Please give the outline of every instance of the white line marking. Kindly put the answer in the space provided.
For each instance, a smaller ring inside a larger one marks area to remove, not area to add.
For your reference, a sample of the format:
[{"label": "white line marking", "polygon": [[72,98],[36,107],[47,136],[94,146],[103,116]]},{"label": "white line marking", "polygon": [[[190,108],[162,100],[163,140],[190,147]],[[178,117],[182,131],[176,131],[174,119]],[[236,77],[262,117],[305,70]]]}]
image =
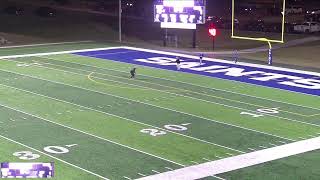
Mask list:
[{"label": "white line marking", "polygon": [[153,172],[160,174],[161,172],[154,170],[150,170]]},{"label": "white line marking", "polygon": [[136,173],[141,176],[146,177],[147,175],[140,173]]},{"label": "white line marking", "polygon": [[264,148],[265,149],[269,147],[264,146],[259,146],[260,148]]},{"label": "white line marking", "polygon": [[217,155],[216,155],[214,156],[220,159],[221,159],[225,158]]},{"label": "white line marking", "polygon": [[226,179],[216,176],[211,176],[221,180],[226,180]]},{"label": "white line marking", "polygon": [[[168,90],[162,90],[156,89],[149,87],[139,85],[128,83],[123,82],[109,79],[96,77],[98,79],[114,82],[115,82],[128,85],[135,86],[152,90],[163,92],[171,94],[174,94],[179,96],[183,96],[182,94],[177,94]],[[233,102],[235,102],[248,105],[257,107],[262,108],[267,108],[262,105],[254,104],[249,103],[237,100],[230,99],[222,97],[210,95],[210,94],[205,93],[200,95],[203,95],[215,98],[222,99]],[[175,87],[158,84],[153,83],[149,82],[143,82],[149,84],[154,84],[158,86],[168,87],[173,89],[177,89],[181,90],[185,92],[190,92],[191,93],[185,93],[184,94],[185,97],[186,95],[190,98],[195,98],[191,95],[189,94],[192,93],[201,94],[197,92],[192,91],[179,88]],[[308,117],[310,116],[297,113],[281,110],[281,112],[284,112],[301,116]],[[72,63],[73,62],[62,61],[51,58],[43,57],[41,58],[68,63]],[[80,70],[84,72],[92,73],[92,72],[79,68],[80,69],[76,68],[68,67],[69,69],[73,69]],[[115,77],[122,79],[124,79],[124,78],[108,74],[100,73],[95,73],[98,74],[105,75]],[[65,72],[64,70],[48,67],[43,67],[45,68],[57,70]],[[49,65],[65,67],[65,66],[48,63],[44,63],[48,65]],[[70,71],[66,71],[67,72],[72,73],[74,73],[75,72]],[[200,100],[204,100],[202,99],[200,99],[196,98],[196,99]],[[73,64],[77,64],[79,63],[75,63]],[[112,71],[116,71],[118,70],[114,70]],[[211,101],[209,102],[213,102],[215,101]],[[76,74],[80,74],[78,73],[76,73]],[[235,106],[230,106],[233,107]]]},{"label": "white line marking", "polygon": [[79,133],[85,134],[89,136],[94,137],[101,140],[118,145],[132,150],[137,152],[151,156],[165,161],[170,162],[177,165],[181,166],[185,166],[183,165],[170,160],[163,158],[159,156],[148,153],[141,150],[136,149],[131,147],[114,141],[98,136],[95,135],[81,130],[64,125],[47,119],[22,111],[11,107],[5,106],[7,105],[0,104],[0,106],[16,111],[33,117],[43,120],[62,127],[73,130],[74,131],[81,132]]},{"label": "white line marking", "polygon": [[305,140],[271,148],[257,151],[232,157],[196,165],[183,168],[172,171],[154,175],[144,178],[140,178],[140,180],[167,180],[171,179],[180,180],[187,180],[204,178],[210,176],[224,173],[256,165],[263,163],[268,162],[287,157],[320,149],[320,137],[311,139]]},{"label": "white line marking", "polygon": [[191,124],[192,123],[185,123],[183,124],[180,125],[187,126]]},{"label": "white line marking", "polygon": [[256,151],[256,149],[252,148],[247,148],[252,151]]},{"label": "white line marking", "polygon": [[273,146],[278,146],[276,144],[270,143],[269,144]]},{"label": "white line marking", "polygon": [[230,153],[226,153],[227,155],[234,156],[234,154]]},{"label": "white line marking", "polygon": [[11,139],[4,136],[0,135],[0,137],[9,141],[20,145],[37,152],[54,159],[66,164],[67,164],[71,166],[86,172],[90,174],[106,180],[107,180],[109,179],[105,177],[98,174],[97,174],[85,169],[73,164],[66,161],[65,161],[53,156],[38,150],[26,145]]},{"label": "white line marking", "polygon": [[189,161],[194,164],[200,164],[198,162],[194,161]]},{"label": "white line marking", "polygon": [[[168,54],[168,52],[160,51],[150,50],[139,48],[134,48],[125,46],[119,47],[113,47],[101,48],[85,49],[79,50],[61,51],[59,52],[41,53],[22,55],[4,56],[0,57],[0,59],[5,58],[27,57],[40,56],[56,55],[61,54],[65,54],[81,52],[95,51],[102,50],[116,49],[123,48],[138,50],[160,53],[164,54]],[[249,97],[253,97],[261,99],[264,99],[276,102],[284,103],[313,109],[320,110],[319,108],[309,107],[281,101],[265,98],[253,96],[225,90],[217,89],[210,87],[203,86],[185,82],[181,81],[173,80],[165,79],[170,81],[181,82],[181,83],[190,84],[195,86],[207,88],[215,90],[219,90],[233,93],[238,94]],[[316,72],[310,72],[306,71],[296,70],[284,68],[281,68],[277,70],[283,69],[290,72],[296,71],[300,71],[297,73],[309,73],[313,74]],[[178,55],[182,57],[194,58],[198,59],[198,57],[188,55],[173,53],[170,54]],[[271,68],[268,66],[259,65],[248,63],[241,63],[243,62],[239,63],[242,64],[252,66]],[[206,59],[213,61],[221,61],[227,63],[231,63],[229,62],[230,61],[207,58]],[[320,75],[319,73],[316,73],[316,77]],[[154,78],[163,79],[165,78],[154,77]],[[278,68],[273,66],[273,69]],[[148,77],[147,75],[143,75],[147,77]],[[122,63],[125,64],[129,64],[127,63]],[[153,76],[149,76],[150,77],[152,77]],[[96,66],[91,66],[94,67]]]},{"label": "white line marking", "polygon": [[27,92],[33,94],[51,99],[62,102],[74,105],[79,107],[84,108],[95,111],[101,113],[106,114],[111,116],[116,117],[129,121],[134,122],[138,124],[140,124],[151,127],[163,130],[174,134],[192,139],[209,144],[217,146],[224,148],[241,153],[245,153],[242,151],[238,150],[228,147],[220,145],[204,140],[200,139],[190,136],[179,133],[162,128],[151,125],[137,121],[123,117],[116,115],[112,114],[102,111],[88,107],[80,105],[66,101],[54,98],[40,94],[36,93],[26,90],[4,85],[0,83],[0,86],[4,86],[7,87],[21,91]]},{"label": "white line marking", "polygon": [[129,180],[133,180],[131,178],[124,176],[122,177]]},{"label": "white line marking", "polygon": [[[231,124],[220,121],[215,120],[192,114],[168,108],[147,103],[136,100],[133,100],[119,96],[118,96],[111,94],[94,90],[92,90],[85,88],[77,86],[75,86],[54,81],[41,78],[28,75],[18,73],[5,70],[1,69],[4,71],[21,75],[21,76],[25,76],[30,77],[36,79],[38,79],[55,83],[60,84],[77,88],[82,89],[89,91],[94,92],[119,98],[144,104],[151,106],[160,108],[184,114],[195,117],[210,121],[222,124],[239,128],[251,131],[258,133],[276,137],[287,140],[291,141],[295,141],[292,139],[287,138],[272,134],[256,130]],[[73,73],[74,74],[79,74],[77,73]],[[68,73],[72,73],[72,72],[70,72]],[[61,69],[60,71],[62,71]],[[212,101],[211,103],[213,103]],[[246,108],[245,110],[247,110]]]},{"label": "white line marking", "polygon": [[173,169],[169,167],[165,167],[166,169],[173,170]]},{"label": "white line marking", "polygon": [[[196,97],[185,96],[180,94],[176,94],[171,92],[159,90],[151,88],[147,88],[154,90],[170,94],[173,94],[177,96],[187,97],[193,99],[206,102],[223,106],[230,107],[236,109],[244,110],[252,112],[256,112],[255,111],[241,108],[224,104],[218,103],[213,101],[209,101],[201,99],[195,98]],[[264,115],[275,117],[277,117],[283,119],[300,123],[305,124],[316,126],[320,127],[320,125],[315,124],[306,122],[293,119],[288,118],[275,115],[264,113]],[[76,73],[74,72],[57,69],[55,68],[45,67],[43,68],[51,69],[68,73],[74,74],[83,75],[83,74]],[[102,78],[96,77],[96,79],[98,79],[112,81],[125,84],[129,84],[118,81],[110,80]],[[149,105],[158,107],[158,106],[151,104],[138,101],[136,102],[138,102]],[[128,85],[131,85],[146,88],[143,86],[131,84]],[[115,95],[110,94],[106,94],[109,95],[113,96]],[[146,99],[145,101],[150,101]],[[87,70],[83,70],[81,71],[85,71]],[[119,96],[122,98],[125,98],[123,97]],[[131,101],[135,101],[137,100],[133,100]],[[159,107],[162,108],[164,107]],[[10,61],[9,59],[8,61]],[[88,70],[87,72],[89,72]],[[18,72],[17,74],[19,74]],[[100,72],[99,74],[101,74]],[[40,77],[39,79],[41,79]],[[105,94],[107,93],[103,93]],[[116,95],[115,97],[117,97]],[[126,97],[125,99],[127,99]],[[172,110],[171,108],[170,110]],[[304,114],[303,116],[305,116]],[[293,141],[292,139],[291,141]]]},{"label": "white line marking", "polygon": [[0,47],[0,49],[16,48],[27,47],[33,47],[40,46],[53,45],[68,44],[82,43],[86,43],[95,42],[93,41],[71,41],[67,42],[63,42],[53,43],[48,43],[34,44],[20,45],[12,46],[8,46]]},{"label": "white line marking", "polygon": [[287,142],[281,141],[277,141],[283,144],[287,144]]},{"label": "white line marking", "polygon": [[69,144],[71,145],[66,145],[66,147],[71,147],[79,145],[77,144]]}]

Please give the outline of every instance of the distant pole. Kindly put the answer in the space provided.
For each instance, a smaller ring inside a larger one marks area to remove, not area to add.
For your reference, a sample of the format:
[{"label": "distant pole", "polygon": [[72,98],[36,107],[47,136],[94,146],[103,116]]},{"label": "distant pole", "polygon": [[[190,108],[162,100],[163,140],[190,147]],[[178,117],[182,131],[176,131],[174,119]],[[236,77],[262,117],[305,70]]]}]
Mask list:
[{"label": "distant pole", "polygon": [[194,29],[193,32],[193,36],[192,47],[195,48],[196,48],[196,29]]},{"label": "distant pole", "polygon": [[119,42],[122,42],[122,4],[121,0],[119,0]]}]

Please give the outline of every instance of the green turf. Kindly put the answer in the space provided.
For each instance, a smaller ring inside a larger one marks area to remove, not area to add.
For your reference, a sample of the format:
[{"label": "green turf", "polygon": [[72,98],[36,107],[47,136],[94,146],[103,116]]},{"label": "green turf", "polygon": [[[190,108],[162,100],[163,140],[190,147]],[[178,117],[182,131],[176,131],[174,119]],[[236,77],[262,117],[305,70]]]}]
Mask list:
[{"label": "green turf", "polygon": [[[64,146],[70,144],[79,144],[71,148],[69,153],[54,156],[100,175],[111,179],[138,178],[141,174],[150,175],[159,172],[169,171],[168,167],[175,169],[187,165],[191,165],[261,149],[309,138],[320,133],[320,101],[319,97],[275,89],[195,75],[143,67],[138,67],[138,77],[134,80],[128,78],[129,64],[107,61],[68,54],[51,56],[22,58],[2,60],[0,68],[0,106],[0,115],[4,125],[0,124],[0,134],[11,139],[42,151],[45,146]],[[238,171],[224,175],[228,178],[238,176],[246,180],[246,172],[257,178],[264,170],[245,170],[242,172]],[[78,169],[59,163],[59,167],[66,167],[66,178],[58,176],[56,179],[73,179]],[[256,109],[276,108],[280,111],[275,114],[264,114],[258,113]],[[36,52],[37,48],[18,50],[12,49],[6,53],[15,53]],[[12,154],[15,148],[0,148],[0,151],[8,151],[7,157],[14,160]],[[263,116],[257,118],[239,114],[242,112],[257,113]],[[167,130],[168,125],[179,125],[183,130]],[[163,133],[159,136],[151,136],[146,132],[151,130]],[[291,171],[291,165],[283,164],[280,169]],[[79,179],[98,178],[86,173],[85,177],[80,175]],[[57,47],[54,51],[62,49],[72,49],[72,46]],[[39,52],[48,52],[50,47],[40,48]],[[280,172],[274,174],[283,179],[293,179],[284,177]],[[303,169],[298,169],[297,175],[305,175]],[[298,161],[292,161],[293,165],[298,167]],[[311,178],[316,177],[316,173],[310,174]],[[272,175],[265,173],[265,177],[272,177]],[[2,139],[7,145],[9,141]],[[312,164],[309,168],[316,168]],[[95,44],[91,47],[100,47]]]}]

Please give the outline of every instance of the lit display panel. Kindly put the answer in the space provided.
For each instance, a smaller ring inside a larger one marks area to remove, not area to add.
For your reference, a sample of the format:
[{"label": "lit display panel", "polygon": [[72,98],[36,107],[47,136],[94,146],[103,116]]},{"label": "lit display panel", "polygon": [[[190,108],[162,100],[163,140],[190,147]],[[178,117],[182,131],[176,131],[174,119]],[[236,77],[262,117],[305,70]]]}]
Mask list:
[{"label": "lit display panel", "polygon": [[206,11],[205,4],[205,0],[157,0],[155,4],[154,15],[154,21],[156,22],[160,22],[162,28],[175,28],[190,29],[194,29],[196,28],[196,24],[204,24],[205,22],[205,15],[206,17],[205,9]]},{"label": "lit display panel", "polygon": [[13,163],[3,162],[5,163],[1,163],[0,174],[0,178],[52,178],[54,175],[54,163]]}]

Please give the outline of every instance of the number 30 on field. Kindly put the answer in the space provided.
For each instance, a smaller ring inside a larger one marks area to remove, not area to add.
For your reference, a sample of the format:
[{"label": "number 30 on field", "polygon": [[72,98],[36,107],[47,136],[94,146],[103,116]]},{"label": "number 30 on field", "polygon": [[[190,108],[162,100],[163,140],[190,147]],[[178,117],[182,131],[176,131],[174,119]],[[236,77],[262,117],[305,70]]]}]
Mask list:
[{"label": "number 30 on field", "polygon": [[[42,149],[45,151],[52,154],[64,154],[69,152],[69,149],[67,148],[66,147],[70,147],[75,146],[78,144],[74,144],[70,145],[67,145],[64,147],[60,146],[48,146]],[[15,156],[22,160],[32,160],[37,159],[41,157],[39,154],[36,154],[30,151],[19,151],[21,152],[17,152],[13,153],[13,156]]]}]

